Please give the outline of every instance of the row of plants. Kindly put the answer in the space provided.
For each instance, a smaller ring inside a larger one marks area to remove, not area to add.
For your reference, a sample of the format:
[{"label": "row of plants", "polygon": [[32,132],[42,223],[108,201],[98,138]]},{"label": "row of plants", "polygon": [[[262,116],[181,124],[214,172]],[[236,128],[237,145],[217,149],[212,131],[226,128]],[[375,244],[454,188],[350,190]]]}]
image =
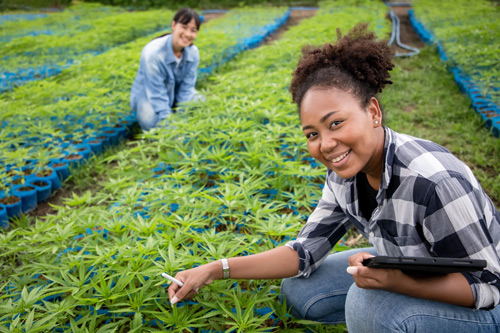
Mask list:
[{"label": "row of plants", "polygon": [[410,12],[410,20],[417,32],[425,42],[436,45],[441,58],[448,66],[461,90],[471,98],[473,107],[483,118],[487,127],[491,129],[496,137],[500,137],[500,67],[498,63],[498,52],[497,47],[500,37],[499,7],[491,2],[486,0],[473,2],[467,1],[445,1],[436,6],[434,2],[426,0],[418,0],[413,4],[414,12]]},{"label": "row of plants", "polygon": [[56,11],[60,10],[65,7],[71,5],[72,0],[3,0],[0,4],[0,10],[23,10],[30,11],[37,10],[52,11]]},{"label": "row of plants", "polygon": [[73,34],[77,31],[91,28],[91,24],[90,19],[94,19],[115,13],[123,12],[124,9],[117,7],[105,7],[87,3],[78,3],[64,10],[46,14],[5,14],[0,16],[0,30],[1,32],[0,41],[7,42],[13,39],[29,35],[33,36],[46,34],[49,35],[58,35]]},{"label": "row of plants", "polygon": [[[205,52],[212,56],[204,59],[199,72],[200,76],[208,75],[223,64],[233,58],[242,51],[256,47],[262,43],[266,38],[272,34],[288,20],[290,16],[290,10],[285,7],[279,7],[261,8],[256,11],[250,7],[232,9],[230,12],[226,13],[224,18],[214,22],[207,27],[203,26],[199,39],[196,44],[200,47],[202,59]],[[225,40],[226,46],[212,42],[216,40]],[[262,23],[258,25],[254,24],[257,20]],[[210,38],[202,38],[205,36],[210,36]]]},{"label": "row of plants", "polygon": [[[237,0],[202,0],[204,1],[197,0],[171,0],[168,4],[169,7],[181,7],[185,6],[193,8],[209,9],[223,9],[246,6],[264,5],[277,6],[289,6],[293,5],[312,6],[316,6],[319,0]],[[153,8],[164,7],[167,5],[160,0],[84,0],[88,2],[98,2],[104,5],[120,6],[127,7],[144,9],[145,8]]]},{"label": "row of plants", "polygon": [[[21,218],[13,230],[2,234],[0,256],[6,264],[4,274],[10,276],[4,285],[5,295],[0,297],[1,320],[8,329],[40,330],[48,327],[62,331],[78,331],[84,327],[92,331],[113,329],[117,331],[163,330],[176,331],[303,331],[307,329],[319,332],[344,331],[343,326],[333,328],[313,325],[293,319],[278,298],[279,281],[219,281],[201,291],[194,300],[170,307],[161,271],[171,273],[222,257],[260,252],[282,243],[296,234],[319,197],[325,170],[313,162],[308,155],[296,112],[287,90],[290,74],[298,59],[302,44],[319,44],[335,38],[335,28],[340,26],[345,32],[359,21],[374,22],[387,13],[382,2],[366,0],[366,11],[349,5],[349,1],[324,2],[316,16],[287,31],[282,38],[274,43],[243,54],[225,65],[210,81],[203,91],[207,100],[188,106],[184,113],[173,115],[169,129],[153,131],[116,154],[97,161],[93,168],[97,178],[106,169],[107,179],[100,182],[95,192],[87,192],[65,199],[54,215],[36,219],[33,225]],[[391,30],[388,23],[376,33],[384,37]],[[36,246],[22,246],[35,241]]]},{"label": "row of plants", "polygon": [[0,24],[5,24],[6,22],[27,21],[34,20],[42,18],[47,17],[47,14],[39,13],[34,14],[32,13],[11,13],[7,14],[4,14],[0,15]]},{"label": "row of plants", "polygon": [[[43,95],[53,97],[56,89],[61,93],[60,85],[65,81],[71,81],[71,89],[77,89],[77,96],[60,98],[51,104],[44,99],[36,98],[32,88],[39,84],[27,85],[6,96],[8,101],[0,135],[0,141],[4,147],[0,156],[3,167],[0,173],[4,195],[13,194],[22,198],[16,204],[16,208],[8,208],[8,217],[18,216],[22,212],[28,212],[37,206],[32,204],[19,207],[24,202],[38,202],[32,197],[28,199],[18,193],[17,189],[29,181],[28,175],[35,174],[44,168],[53,166],[68,168],[72,161],[81,158],[87,159],[83,152],[98,154],[111,145],[106,142],[109,136],[126,137],[130,132],[135,120],[128,108],[128,96],[133,76],[138,64],[137,56],[143,47],[153,36],[149,36],[124,47],[115,49],[80,66],[65,73],[65,79],[58,78],[52,80],[54,90],[43,89]],[[209,66],[210,70],[228,60],[228,52],[233,57],[236,53],[255,46],[255,40],[262,40],[289,16],[289,11],[285,8],[268,9],[248,8],[243,11],[237,10],[221,19],[225,24],[215,21],[206,25],[200,34],[199,48],[206,54],[201,66]],[[123,68],[132,67],[128,79],[119,80],[113,90],[101,96],[102,86],[107,86],[110,76],[123,74]],[[240,23],[226,39],[220,39],[220,30],[225,30],[227,25],[234,25],[236,21]],[[13,115],[21,107],[19,103],[30,106],[30,114],[10,116],[8,110],[12,110]],[[0,199],[6,204],[12,204],[13,198]],[[88,80],[94,83],[83,88]],[[26,98],[20,98],[19,92],[24,93]],[[101,104],[98,109],[95,105],[97,100]],[[206,67],[199,69],[207,73]]]},{"label": "row of plants", "polygon": [[169,29],[169,23],[174,12],[162,10],[154,10],[143,12],[120,12],[95,18],[90,17],[87,23],[87,29],[78,29],[78,25],[74,25],[69,34],[43,34],[34,36],[28,35],[14,39],[2,44],[2,58],[0,64],[0,92],[12,89],[27,82],[58,74],[65,69],[104,52],[111,48],[134,40],[138,38]]}]

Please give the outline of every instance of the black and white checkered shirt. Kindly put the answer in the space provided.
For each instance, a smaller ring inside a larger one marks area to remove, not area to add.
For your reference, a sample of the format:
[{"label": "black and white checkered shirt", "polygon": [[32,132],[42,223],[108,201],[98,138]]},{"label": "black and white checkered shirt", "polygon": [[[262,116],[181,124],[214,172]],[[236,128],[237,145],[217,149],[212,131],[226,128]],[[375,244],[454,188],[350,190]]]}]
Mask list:
[{"label": "black and white checkered shirt", "polygon": [[378,206],[374,211],[370,220],[366,220],[359,209],[356,177],[344,179],[328,169],[324,190],[318,205],[295,240],[286,244],[298,252],[300,260],[299,276],[308,276],[321,264],[333,247],[353,225],[363,234],[375,248],[379,255],[471,258],[487,260],[487,268],[481,272],[463,273],[473,289],[476,308],[489,308],[500,303],[500,214],[482,188],[469,168],[446,149],[432,142],[397,133],[385,127],[384,167],[381,185],[376,198]]}]

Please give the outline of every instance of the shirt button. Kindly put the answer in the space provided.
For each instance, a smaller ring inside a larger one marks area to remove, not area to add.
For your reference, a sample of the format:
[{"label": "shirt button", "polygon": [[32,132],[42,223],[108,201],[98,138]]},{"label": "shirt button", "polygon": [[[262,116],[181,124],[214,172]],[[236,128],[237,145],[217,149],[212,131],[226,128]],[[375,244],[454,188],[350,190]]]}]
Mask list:
[{"label": "shirt button", "polygon": [[370,232],[369,235],[370,237],[374,237],[375,233],[374,235],[374,232]]}]

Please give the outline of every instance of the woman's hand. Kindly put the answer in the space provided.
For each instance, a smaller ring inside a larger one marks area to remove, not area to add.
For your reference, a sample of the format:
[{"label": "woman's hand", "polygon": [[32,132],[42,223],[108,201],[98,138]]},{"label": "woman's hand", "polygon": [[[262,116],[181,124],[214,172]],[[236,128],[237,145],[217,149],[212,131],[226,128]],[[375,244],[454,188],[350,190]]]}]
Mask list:
[{"label": "woman's hand", "polygon": [[380,289],[419,298],[443,302],[468,307],[474,307],[474,299],[472,290],[467,280],[463,274],[459,273],[454,273],[439,275],[418,276],[413,274],[411,275],[404,274],[400,269],[391,269],[371,268],[362,265],[363,260],[374,256],[369,253],[365,252],[360,252],[348,258],[349,266],[346,271],[352,275],[357,286],[366,289]]},{"label": "woman's hand", "polygon": [[358,287],[366,289],[380,289],[390,291],[397,291],[398,287],[403,281],[409,277],[400,270],[398,269],[390,269],[372,268],[363,266],[362,261],[368,258],[373,257],[373,255],[367,252],[361,252],[351,256],[348,258],[349,266],[346,271],[352,275],[355,282]]},{"label": "woman's hand", "polygon": [[172,305],[182,300],[191,298],[196,295],[199,289],[209,284],[215,280],[222,277],[222,266],[219,261],[215,261],[195,268],[179,272],[174,277],[184,283],[183,287],[173,283],[169,286],[168,291],[170,301]]}]

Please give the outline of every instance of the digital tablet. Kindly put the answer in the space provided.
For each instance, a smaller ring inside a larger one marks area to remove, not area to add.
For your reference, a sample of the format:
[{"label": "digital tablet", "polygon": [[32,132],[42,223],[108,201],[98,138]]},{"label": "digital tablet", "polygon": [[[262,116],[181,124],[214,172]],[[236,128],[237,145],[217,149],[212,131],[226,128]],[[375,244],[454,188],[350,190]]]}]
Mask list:
[{"label": "digital tablet", "polygon": [[487,264],[486,260],[459,258],[437,257],[402,257],[376,256],[364,260],[363,265],[368,267],[381,268],[399,269],[407,273],[438,274],[445,274],[457,272],[474,271],[479,271],[484,269]]}]

